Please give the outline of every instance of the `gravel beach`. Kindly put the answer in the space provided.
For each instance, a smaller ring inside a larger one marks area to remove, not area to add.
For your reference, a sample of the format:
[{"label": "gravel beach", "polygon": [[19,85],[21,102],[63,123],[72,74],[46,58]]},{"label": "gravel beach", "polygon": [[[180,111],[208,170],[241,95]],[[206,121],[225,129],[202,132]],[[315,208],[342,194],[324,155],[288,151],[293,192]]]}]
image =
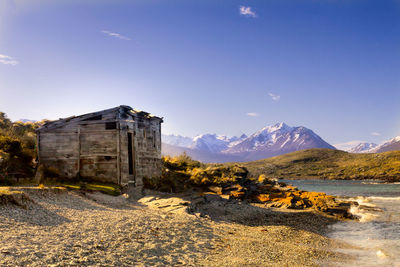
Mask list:
[{"label": "gravel beach", "polygon": [[22,205],[0,204],[0,266],[172,266],[283,266],[312,266],[336,264],[344,259],[344,255],[332,251],[333,247],[343,246],[325,237],[325,233],[334,219],[310,212],[266,208],[260,205],[226,201],[205,202],[187,196],[165,195],[154,194],[137,200],[128,199],[124,196],[113,197],[99,193],[86,193],[56,189],[24,189],[29,200]]}]

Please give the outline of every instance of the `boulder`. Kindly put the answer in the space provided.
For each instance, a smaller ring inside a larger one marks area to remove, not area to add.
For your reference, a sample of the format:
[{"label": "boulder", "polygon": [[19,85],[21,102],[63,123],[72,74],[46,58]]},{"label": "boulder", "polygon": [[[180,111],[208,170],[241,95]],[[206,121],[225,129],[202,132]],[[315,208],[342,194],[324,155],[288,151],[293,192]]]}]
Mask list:
[{"label": "boulder", "polygon": [[220,197],[222,196],[211,192],[207,192],[203,194],[204,200],[207,202],[224,201],[226,201],[226,198],[222,197]]},{"label": "boulder", "polygon": [[213,192],[220,195],[222,194],[222,187],[220,186],[209,186],[208,189],[209,190],[212,192]]}]

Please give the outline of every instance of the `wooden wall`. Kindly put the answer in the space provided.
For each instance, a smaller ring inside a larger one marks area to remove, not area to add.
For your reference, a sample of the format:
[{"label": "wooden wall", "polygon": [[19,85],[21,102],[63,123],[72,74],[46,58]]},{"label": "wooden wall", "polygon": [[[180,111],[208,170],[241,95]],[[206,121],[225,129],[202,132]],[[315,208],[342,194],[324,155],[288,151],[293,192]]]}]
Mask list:
[{"label": "wooden wall", "polygon": [[76,127],[69,127],[65,129],[59,129],[56,131],[45,132],[39,133],[39,153],[40,163],[48,167],[50,166],[58,169],[62,177],[75,178],[79,175],[84,178],[94,179],[99,181],[119,183],[119,177],[117,171],[117,161],[119,157],[117,150],[117,136],[120,131],[114,130],[105,130],[105,123],[98,123],[89,125],[76,125]]},{"label": "wooden wall", "polygon": [[111,129],[105,130],[105,126],[104,123],[90,125],[92,126],[96,126],[96,130],[91,127],[90,131],[86,126],[80,126],[80,176],[86,178],[107,182],[119,183],[118,163],[119,157],[118,152],[118,137],[119,131],[116,129]]},{"label": "wooden wall", "polygon": [[52,167],[58,169],[60,176],[67,177],[74,177],[77,175],[78,161],[78,138],[77,132],[71,131],[66,132],[59,131],[55,132],[51,132],[41,133],[38,135],[39,147],[39,153],[40,163],[43,163],[47,167]]},{"label": "wooden wall", "polygon": [[161,158],[161,126],[159,120],[146,120],[141,123],[136,124],[135,146],[136,154],[136,184],[140,187],[143,183],[143,177],[151,178],[161,176],[161,169],[162,165]]}]

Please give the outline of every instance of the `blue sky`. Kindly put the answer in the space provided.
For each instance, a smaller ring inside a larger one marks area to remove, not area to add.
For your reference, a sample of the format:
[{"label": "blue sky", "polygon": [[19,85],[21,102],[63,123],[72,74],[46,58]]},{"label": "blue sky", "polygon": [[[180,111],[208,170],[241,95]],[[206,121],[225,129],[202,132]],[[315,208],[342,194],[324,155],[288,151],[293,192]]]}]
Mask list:
[{"label": "blue sky", "polygon": [[163,132],[189,136],[209,132],[228,135],[249,134],[267,125],[282,121],[294,126],[302,125],[312,129],[327,141],[333,144],[354,140],[362,140],[379,142],[400,134],[400,1],[372,0],[261,0],[235,1],[145,0],[141,1],[95,0],[50,0],[24,1],[1,0],[0,5],[0,111],[6,112],[11,119],[55,119],[104,109],[124,104],[164,117]]}]

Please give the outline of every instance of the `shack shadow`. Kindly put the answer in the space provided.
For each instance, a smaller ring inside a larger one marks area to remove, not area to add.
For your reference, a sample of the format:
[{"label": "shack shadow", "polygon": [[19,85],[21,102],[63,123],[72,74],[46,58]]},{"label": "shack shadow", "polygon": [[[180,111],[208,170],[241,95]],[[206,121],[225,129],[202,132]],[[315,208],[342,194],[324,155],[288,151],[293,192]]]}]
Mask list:
[{"label": "shack shadow", "polygon": [[46,198],[42,198],[41,201],[47,202],[51,204],[54,202],[55,205],[59,206],[64,208],[77,210],[82,211],[89,210],[97,211],[101,211],[130,210],[134,210],[140,207],[140,203],[136,203],[122,197],[122,195],[117,196],[113,196],[109,195],[99,192],[76,190],[70,190],[63,195],[56,196],[56,201]]},{"label": "shack shadow", "polygon": [[227,200],[216,196],[210,201],[192,201],[191,210],[192,213],[196,213],[203,217],[209,217],[212,221],[230,223],[236,223],[247,226],[287,226],[298,230],[302,230],[322,235],[326,235],[329,226],[339,221],[338,219],[332,216],[325,215],[319,212],[310,209],[306,210],[285,209],[268,207],[264,204],[258,204],[235,200]]},{"label": "shack shadow", "polygon": [[109,210],[132,210],[138,208],[139,205],[134,205],[121,195],[117,196],[113,196],[92,190],[89,191],[60,188],[48,188],[42,189],[35,187],[27,187],[23,188],[15,188],[26,193],[31,199],[37,203],[45,203],[50,205],[54,205],[58,207],[82,211],[89,210],[98,211]]},{"label": "shack shadow", "polygon": [[22,223],[37,226],[57,226],[62,224],[72,222],[69,219],[54,212],[47,209],[38,203],[32,202],[25,207],[9,204],[11,205],[5,205],[0,208],[0,217],[6,217],[11,220],[18,223]]},{"label": "shack shadow", "polygon": [[147,190],[146,197],[152,197],[160,199],[166,199],[174,197],[180,198],[188,202],[188,212],[200,217],[206,217],[215,222],[235,223],[247,226],[287,226],[298,230],[302,230],[322,235],[326,235],[328,230],[328,226],[340,221],[338,218],[311,209],[299,210],[294,209],[272,208],[264,204],[252,203],[247,201],[233,200],[235,199],[228,200],[216,194],[214,195],[202,196],[201,192],[179,193],[167,193]]}]

